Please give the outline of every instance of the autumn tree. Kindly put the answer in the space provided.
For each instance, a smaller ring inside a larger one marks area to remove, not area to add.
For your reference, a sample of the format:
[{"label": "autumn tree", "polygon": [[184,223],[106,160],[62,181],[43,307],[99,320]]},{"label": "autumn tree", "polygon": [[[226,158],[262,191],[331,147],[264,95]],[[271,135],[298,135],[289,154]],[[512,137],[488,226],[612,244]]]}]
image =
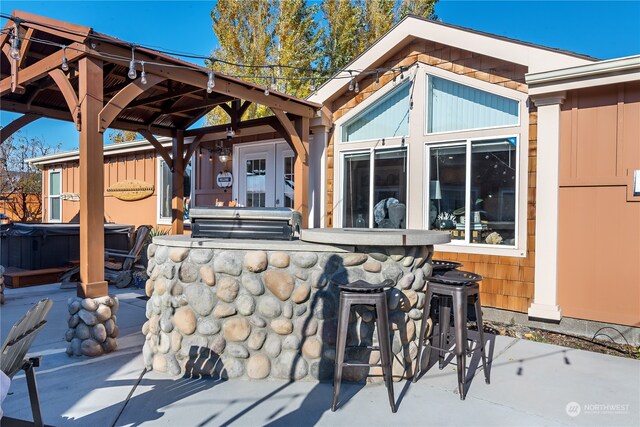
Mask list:
[{"label": "autumn tree", "polygon": [[59,151],[60,145],[53,147],[49,146],[40,138],[28,138],[18,133],[0,144],[0,195],[4,198],[3,207],[9,217],[21,222],[40,222],[42,214],[42,185],[41,172],[33,166],[25,163],[25,159],[43,156]]},{"label": "autumn tree", "polygon": [[134,141],[141,138],[138,133],[133,131],[111,130],[108,136],[111,142],[115,144],[120,143]]}]

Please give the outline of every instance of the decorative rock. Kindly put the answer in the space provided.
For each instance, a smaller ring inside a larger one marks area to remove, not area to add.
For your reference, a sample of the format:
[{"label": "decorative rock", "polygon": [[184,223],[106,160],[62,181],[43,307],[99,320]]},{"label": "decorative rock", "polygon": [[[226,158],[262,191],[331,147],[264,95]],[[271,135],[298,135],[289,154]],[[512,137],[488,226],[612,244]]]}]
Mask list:
[{"label": "decorative rock", "polygon": [[302,353],[307,357],[314,359],[319,358],[322,352],[322,344],[316,337],[311,337],[306,339],[302,347]]},{"label": "decorative rock", "polygon": [[190,306],[195,312],[201,316],[207,316],[211,311],[216,303],[214,295],[208,286],[200,284],[193,284],[185,287],[184,293]]},{"label": "decorative rock", "polygon": [[254,330],[250,336],[247,342],[247,346],[252,350],[260,350],[264,344],[267,336],[266,330],[260,329],[258,330]]},{"label": "decorative rock", "polygon": [[259,275],[255,274],[244,274],[242,277],[242,284],[252,295],[257,296],[264,294],[264,286],[261,279]]},{"label": "decorative rock", "polygon": [[68,325],[70,328],[74,328],[80,323],[80,319],[78,315],[79,314],[74,314],[74,315],[70,317],[68,321]]},{"label": "decorative rock", "polygon": [[150,297],[152,294],[154,289],[153,284],[154,286],[154,282],[150,279],[148,279],[145,284],[145,292],[146,296]]},{"label": "decorative rock", "polygon": [[111,338],[117,338],[119,334],[119,327],[116,325],[115,325],[111,333],[108,333],[108,336]]},{"label": "decorative rock", "polygon": [[361,265],[361,264],[365,263],[368,257],[367,254],[356,253],[352,253],[345,256],[343,256],[343,266],[346,267]]},{"label": "decorative rock", "polygon": [[98,321],[97,317],[94,312],[90,312],[84,309],[81,309],[78,313],[79,318],[86,324],[89,326],[92,326],[99,322]]},{"label": "decorative rock", "polygon": [[171,347],[171,337],[168,333],[161,332],[159,336],[158,350],[159,352],[164,354],[168,353]]},{"label": "decorative rock", "polygon": [[412,308],[408,313],[408,317],[414,320],[418,320],[422,318],[422,311],[416,308]]},{"label": "decorative rock", "polygon": [[381,270],[382,266],[380,262],[376,261],[370,261],[363,264],[362,267],[365,271],[373,273],[379,273]]},{"label": "decorative rock", "polygon": [[169,248],[166,246],[158,246],[155,252],[154,257],[156,264],[162,264],[166,262],[168,256]]},{"label": "decorative rock", "polygon": [[160,270],[161,275],[166,278],[170,280],[174,278],[175,274],[175,266],[171,264],[163,264]]},{"label": "decorative rock", "polygon": [[403,259],[402,264],[405,267],[411,267],[413,264],[415,258],[412,256],[408,256]]},{"label": "decorative rock", "polygon": [[308,364],[305,359],[300,356],[296,351],[285,351],[274,361],[272,369],[272,375],[277,378],[298,380],[306,376],[308,372]]},{"label": "decorative rock", "polygon": [[412,290],[417,291],[424,291],[425,281],[424,274],[422,269],[416,269],[414,275],[415,275],[415,279],[411,287]]},{"label": "decorative rock", "polygon": [[241,344],[231,343],[226,346],[225,354],[228,354],[233,357],[245,359],[249,357],[249,353],[247,349],[243,346]]},{"label": "decorative rock", "polygon": [[263,351],[271,358],[275,358],[280,354],[281,350],[281,341],[277,334],[269,334],[268,335],[263,347]]},{"label": "decorative rock", "polygon": [[246,253],[244,260],[244,266],[247,271],[255,273],[259,273],[267,269],[268,264],[267,253],[263,251],[251,251]]},{"label": "decorative rock", "polygon": [[218,320],[208,317],[202,317],[198,321],[197,327],[196,329],[198,334],[204,335],[214,335],[218,333],[221,328],[220,323]]},{"label": "decorative rock", "polygon": [[233,302],[237,296],[239,291],[239,284],[237,280],[231,277],[225,276],[218,280],[218,283],[216,289],[216,293],[217,297],[226,302]]},{"label": "decorative rock", "polygon": [[179,296],[183,294],[183,286],[182,284],[178,282],[174,282],[172,286],[171,287],[171,293],[170,291],[171,296]]},{"label": "decorative rock", "polygon": [[214,286],[215,284],[215,275],[213,269],[208,265],[202,265],[199,270],[202,281],[209,286]]},{"label": "decorative rock", "polygon": [[189,252],[189,248],[173,247],[169,249],[169,259],[175,263],[179,263],[183,261],[188,256]]},{"label": "decorative rock", "polygon": [[243,363],[238,360],[231,357],[223,357],[222,360],[223,372],[221,376],[228,378],[237,378],[243,375],[244,371]]},{"label": "decorative rock", "polygon": [[91,334],[91,328],[85,324],[84,323],[80,323],[76,326],[75,331],[75,337],[80,338],[78,339],[84,340],[90,338]]},{"label": "decorative rock", "polygon": [[391,279],[396,283],[402,277],[403,273],[399,266],[395,263],[386,263],[382,270],[382,274],[385,279]]},{"label": "decorative rock", "polygon": [[394,310],[398,308],[401,299],[403,295],[401,291],[399,289],[393,288],[387,292],[387,301],[389,310]]},{"label": "decorative rock", "polygon": [[301,342],[299,338],[295,335],[289,335],[284,338],[282,345],[283,350],[299,350],[300,348]]},{"label": "decorative rock", "polygon": [[157,371],[164,372],[168,371],[167,370],[167,363],[166,359],[163,355],[159,354],[155,354],[153,357],[152,368]]},{"label": "decorative rock", "polygon": [[307,310],[307,305],[298,305],[294,308],[294,312],[296,316],[300,316],[304,314]]},{"label": "decorative rock", "polygon": [[81,354],[87,356],[94,357],[102,355],[104,351],[101,345],[96,341],[92,339],[87,339],[82,341],[81,348]]},{"label": "decorative rock", "polygon": [[309,275],[307,270],[297,269],[294,272],[294,274],[296,278],[304,281],[308,280]]},{"label": "decorative rock", "polygon": [[197,334],[195,334],[188,336],[184,336],[182,340],[181,345],[180,353],[186,356],[190,355],[194,352],[207,347],[208,343],[207,338]]},{"label": "decorative rock", "polygon": [[305,336],[310,336],[315,335],[318,329],[318,322],[315,318],[309,317],[301,317],[295,320],[295,327],[294,329],[296,333]]},{"label": "decorative rock", "polygon": [[173,353],[177,353],[180,349],[181,346],[182,336],[177,330],[173,330],[171,333],[171,342],[170,349]]},{"label": "decorative rock", "polygon": [[160,296],[164,295],[167,289],[167,279],[163,277],[159,277],[155,280],[153,288],[156,295],[160,295]]},{"label": "decorative rock", "polygon": [[154,315],[150,317],[148,322],[149,326],[148,326],[150,333],[155,334],[157,334],[159,330],[159,322],[160,316],[156,315]]},{"label": "decorative rock", "polygon": [[281,335],[286,335],[290,334],[293,330],[293,325],[291,321],[287,319],[274,319],[270,325],[272,330],[277,333]]},{"label": "decorative rock", "polygon": [[239,276],[242,271],[242,258],[239,258],[235,252],[229,251],[223,251],[218,254],[214,259],[214,270],[219,273],[224,273],[233,276]]},{"label": "decorative rock", "polygon": [[408,300],[409,304],[407,309],[406,310],[403,306],[403,311],[408,312],[413,306],[414,308],[417,302],[418,298],[418,297],[416,292],[410,289],[408,289],[403,291],[404,294]]},{"label": "decorative rock", "polygon": [[246,316],[252,315],[255,310],[255,306],[256,306],[254,298],[250,295],[246,294],[242,294],[237,298],[236,303],[236,307],[239,314]]},{"label": "decorative rock", "polygon": [[98,305],[96,301],[92,298],[83,298],[80,303],[82,308],[85,310],[90,311],[94,311],[97,309]]},{"label": "decorative rock", "polygon": [[190,283],[195,281],[198,277],[199,268],[195,264],[188,262],[184,262],[180,265],[179,274],[180,280],[185,283]]},{"label": "decorative rock", "polygon": [[261,328],[265,327],[267,323],[266,321],[259,316],[254,314],[249,319],[250,323],[255,326]]},{"label": "decorative rock", "polygon": [[103,349],[105,353],[109,353],[115,351],[118,347],[116,339],[108,337],[102,344]]},{"label": "decorative rock", "polygon": [[313,266],[317,263],[318,259],[317,254],[310,252],[296,252],[293,256],[292,260],[293,264],[297,266],[305,269],[309,268]]},{"label": "decorative rock", "polygon": [[112,312],[111,314],[111,310],[108,306],[104,305],[99,305],[96,311],[96,316],[99,322],[103,322],[111,318]]},{"label": "decorative rock", "polygon": [[287,301],[284,305],[283,312],[283,316],[288,319],[291,319],[293,316],[293,305],[291,301]]},{"label": "decorative rock", "polygon": [[237,313],[235,306],[231,304],[219,303],[214,307],[213,313],[214,317],[219,318],[224,318],[229,317]]},{"label": "decorative rock", "polygon": [[226,321],[223,326],[223,333],[226,340],[231,341],[238,342],[246,340],[250,334],[251,330],[251,326],[247,319],[243,318],[233,318]]},{"label": "decorative rock", "polygon": [[393,261],[398,262],[404,258],[406,254],[406,248],[401,246],[393,246],[395,247],[391,247],[387,248],[387,251],[390,257]]},{"label": "decorative rock", "polygon": [[248,360],[246,370],[247,376],[252,379],[262,379],[266,378],[269,374],[271,369],[271,363],[269,359],[266,355],[258,354],[253,356]]},{"label": "decorative rock", "polygon": [[323,290],[316,293],[314,297],[315,306],[313,309],[313,315],[318,319],[322,319],[333,318],[336,314],[336,303],[334,297],[329,290]]},{"label": "decorative rock", "polygon": [[65,333],[65,339],[68,343],[69,342],[73,339],[75,334],[75,330],[71,328],[69,328]]},{"label": "decorative rock", "polygon": [[210,249],[191,249],[189,257],[191,261],[197,264],[207,264],[212,258],[214,252]]},{"label": "decorative rock", "polygon": [[191,335],[196,330],[197,322],[196,316],[192,309],[185,306],[177,309],[174,315],[174,323],[177,329],[181,332],[186,335]]},{"label": "decorative rock", "polygon": [[414,281],[415,279],[415,275],[411,273],[407,274],[398,281],[398,287],[402,289],[409,289]]},{"label": "decorative rock", "polygon": [[295,288],[291,295],[291,299],[294,303],[299,304],[306,301],[309,298],[311,289],[309,285],[304,282]]},{"label": "decorative rock", "polygon": [[269,296],[265,296],[258,301],[258,306],[257,311],[262,315],[268,318],[275,318],[281,315],[281,304],[276,298]]},{"label": "decorative rock", "polygon": [[427,263],[423,265],[422,270],[423,272],[425,277],[430,277],[433,271],[433,268],[431,264],[429,263]]},{"label": "decorative rock", "polygon": [[420,310],[422,310],[425,304],[426,295],[422,292],[417,292],[418,299],[416,304],[416,308]]},{"label": "decorative rock", "polygon": [[76,300],[71,301],[73,302],[68,303],[68,310],[70,315],[76,314],[80,309],[81,308],[81,304],[80,301]]},{"label": "decorative rock", "polygon": [[157,247],[158,246],[152,243],[147,246],[147,254],[148,258],[153,258],[155,254]]},{"label": "decorative rock", "polygon": [[91,328],[91,334],[95,339],[97,341],[102,343],[103,342],[107,339],[107,332],[105,326],[101,323],[99,323]]},{"label": "decorative rock", "polygon": [[292,276],[286,272],[282,271],[272,271],[274,270],[265,272],[263,276],[266,287],[277,297],[282,301],[286,301],[291,295],[293,291],[295,282]]},{"label": "decorative rock", "polygon": [[290,262],[290,258],[288,253],[284,252],[273,252],[270,257],[269,262],[273,267],[284,268],[288,267]]},{"label": "decorative rock", "polygon": [[312,271],[310,283],[313,288],[319,289],[323,288],[327,285],[329,281],[329,277],[320,270]]},{"label": "decorative rock", "polygon": [[210,343],[209,346],[211,350],[215,353],[219,355],[222,354],[226,347],[226,340],[221,335],[217,335],[212,338]]},{"label": "decorative rock", "polygon": [[77,356],[81,356],[83,354],[82,351],[82,340],[78,338],[73,338],[69,346],[68,345],[67,353],[71,355]]}]

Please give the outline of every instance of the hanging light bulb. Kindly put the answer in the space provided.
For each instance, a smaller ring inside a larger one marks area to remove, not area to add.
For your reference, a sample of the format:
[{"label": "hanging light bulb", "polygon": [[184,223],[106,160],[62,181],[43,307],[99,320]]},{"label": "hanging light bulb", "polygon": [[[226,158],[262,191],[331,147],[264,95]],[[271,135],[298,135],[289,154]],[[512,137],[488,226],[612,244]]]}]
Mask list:
[{"label": "hanging light bulb", "polygon": [[227,140],[228,140],[232,139],[235,135],[233,128],[228,128],[227,131],[227,136],[226,134]]},{"label": "hanging light bulb", "polygon": [[209,162],[213,161],[212,160],[212,155],[210,151],[209,158]]},{"label": "hanging light bulb", "polygon": [[270,92],[269,91],[269,87],[267,86],[265,86],[265,88],[264,92],[265,96],[269,96]]},{"label": "hanging light bulb", "polygon": [[136,67],[135,62],[134,53],[135,47],[136,46],[132,45],[132,55],[131,60],[129,66],[128,77],[133,80],[137,77]]},{"label": "hanging light bulb", "polygon": [[144,61],[141,61],[141,65],[142,69],[141,74],[141,84],[146,85],[147,83],[146,73],[144,67]]},{"label": "hanging light bulb", "polygon": [[401,74],[400,75],[401,79],[404,79],[404,67],[401,67],[400,70],[401,70]]},{"label": "hanging light bulb", "polygon": [[69,66],[67,61],[66,52],[66,47],[65,45],[62,49],[62,60],[61,69],[66,72],[67,71],[69,70]]},{"label": "hanging light bulb", "polygon": [[212,93],[213,89],[215,86],[215,76],[213,71],[211,69],[208,74],[207,89],[207,93]]},{"label": "hanging light bulb", "polygon": [[348,88],[350,92],[354,90],[354,78],[350,70],[349,72],[351,76],[351,77]]},{"label": "hanging light bulb", "polygon": [[359,93],[360,90],[359,87],[358,81],[355,81],[355,85],[354,89],[355,93]]},{"label": "hanging light bulb", "polygon": [[21,41],[19,37],[19,23],[16,21],[14,26],[12,39],[11,43],[10,56],[13,60],[20,60],[20,55]]},{"label": "hanging light bulb", "polygon": [[316,91],[316,87],[315,80],[316,79],[312,78],[310,84],[310,88],[311,92],[315,92]]},{"label": "hanging light bulb", "polygon": [[271,83],[271,90],[277,90],[277,81],[275,76],[272,76]]},{"label": "hanging light bulb", "polygon": [[375,84],[377,88],[379,84],[379,72],[376,68]]}]

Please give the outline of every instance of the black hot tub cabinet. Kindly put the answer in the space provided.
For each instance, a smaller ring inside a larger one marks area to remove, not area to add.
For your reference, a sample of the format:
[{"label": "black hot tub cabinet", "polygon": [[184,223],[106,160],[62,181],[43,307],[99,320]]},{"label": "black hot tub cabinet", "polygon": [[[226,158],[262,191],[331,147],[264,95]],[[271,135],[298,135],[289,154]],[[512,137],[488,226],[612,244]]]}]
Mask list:
[{"label": "black hot tub cabinet", "polygon": [[[144,362],[148,368],[172,374],[202,374],[229,378],[330,379],[333,373],[339,294],[337,285],[361,279],[378,284],[389,277],[396,285],[387,292],[394,359],[393,371],[395,379],[412,376],[417,356],[417,339],[424,302],[425,277],[431,274],[432,245],[450,241],[450,233],[419,230],[389,230],[316,229],[302,231],[300,241],[194,238],[183,236],[157,236],[149,247],[148,281],[145,290],[150,297],[146,309],[147,320],[142,329],[146,339],[143,349]],[[348,333],[348,345],[363,345],[350,356],[361,361],[377,362],[380,353],[363,347],[378,344],[373,313],[365,306],[355,310]],[[346,380],[382,380],[380,368],[348,367],[343,374]]]}]

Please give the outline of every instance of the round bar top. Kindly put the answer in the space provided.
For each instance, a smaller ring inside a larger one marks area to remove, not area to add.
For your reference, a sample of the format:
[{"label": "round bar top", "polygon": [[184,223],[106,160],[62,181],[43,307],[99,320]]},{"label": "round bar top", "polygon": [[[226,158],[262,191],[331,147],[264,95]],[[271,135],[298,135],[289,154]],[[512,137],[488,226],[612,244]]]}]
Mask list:
[{"label": "round bar top", "polygon": [[301,230],[301,240],[306,242],[336,245],[369,246],[422,246],[449,243],[451,239],[450,233],[445,231],[418,230],[416,229],[377,229],[355,228],[315,228]]}]

